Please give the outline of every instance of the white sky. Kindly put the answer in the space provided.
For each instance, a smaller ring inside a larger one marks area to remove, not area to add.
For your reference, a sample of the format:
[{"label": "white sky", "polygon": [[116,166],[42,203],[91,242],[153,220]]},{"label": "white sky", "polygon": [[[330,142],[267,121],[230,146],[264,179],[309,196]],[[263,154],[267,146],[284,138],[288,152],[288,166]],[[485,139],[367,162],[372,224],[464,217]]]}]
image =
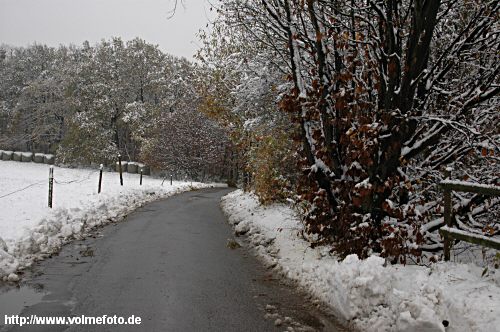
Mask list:
[{"label": "white sky", "polygon": [[16,46],[25,46],[34,42],[53,46],[74,44],[80,45],[86,40],[92,43],[115,36],[127,40],[139,37],[151,43],[156,44],[164,51],[179,56],[191,58],[198,47],[196,34],[198,30],[205,27],[209,20],[215,16],[215,10],[211,12],[209,0],[184,0],[185,7],[179,4],[173,18],[168,19],[170,11],[174,8],[174,0],[0,0],[0,44],[4,43]]}]

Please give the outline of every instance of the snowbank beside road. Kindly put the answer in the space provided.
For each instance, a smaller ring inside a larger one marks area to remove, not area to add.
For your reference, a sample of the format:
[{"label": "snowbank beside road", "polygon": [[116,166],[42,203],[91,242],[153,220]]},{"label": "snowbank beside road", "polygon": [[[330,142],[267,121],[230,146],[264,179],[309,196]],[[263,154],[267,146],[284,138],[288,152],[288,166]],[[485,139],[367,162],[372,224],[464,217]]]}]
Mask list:
[{"label": "snowbank beside road", "polygon": [[236,191],[229,194],[222,199],[222,206],[237,234],[245,234],[265,262],[296,282],[336,312],[344,319],[360,330],[377,331],[500,331],[500,271],[492,271],[482,277],[482,269],[473,265],[450,263],[437,263],[428,268],[419,266],[386,266],[384,258],[373,256],[365,260],[360,260],[354,255],[349,256],[341,262],[328,254],[328,248],[310,248],[309,244],[298,236],[303,226],[290,208],[278,204],[268,208],[260,206],[254,195]]},{"label": "snowbank beside road", "polygon": [[10,280],[16,280],[15,270],[27,266],[42,254],[51,252],[70,240],[81,235],[92,227],[118,220],[145,203],[172,195],[179,192],[211,186],[206,184],[198,183],[174,182],[172,186],[168,180],[161,186],[162,180],[148,177],[143,177],[143,185],[139,187],[139,175],[124,173],[124,187],[120,186],[118,173],[103,172],[102,194],[97,194],[99,171],[86,169],[69,169],[54,167],[54,190],[53,209],[47,208],[49,165],[30,163],[19,163],[11,161],[0,161],[0,278],[6,278],[10,275]]}]

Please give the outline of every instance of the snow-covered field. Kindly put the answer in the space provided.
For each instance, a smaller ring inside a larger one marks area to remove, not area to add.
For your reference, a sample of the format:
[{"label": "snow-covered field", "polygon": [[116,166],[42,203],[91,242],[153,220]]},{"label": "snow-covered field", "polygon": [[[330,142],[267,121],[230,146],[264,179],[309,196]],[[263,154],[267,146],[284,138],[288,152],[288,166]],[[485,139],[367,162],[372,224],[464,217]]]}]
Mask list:
[{"label": "snow-covered field", "polygon": [[490,271],[483,276],[483,269],[471,264],[448,263],[440,262],[429,267],[417,266],[387,265],[382,257],[373,256],[365,260],[360,260],[354,255],[349,256],[341,262],[329,255],[327,247],[311,249],[308,243],[297,235],[302,228],[301,223],[292,210],[286,206],[276,205],[267,208],[260,206],[255,196],[238,191],[234,191],[222,199],[222,206],[237,234],[245,234],[265,262],[298,284],[356,328],[363,331],[500,331],[500,271]]},{"label": "snow-covered field", "polygon": [[91,169],[71,169],[54,167],[54,188],[53,209],[48,208],[48,185],[49,165],[8,161],[0,161],[0,278],[16,281],[18,277],[15,273],[18,268],[26,267],[34,260],[57,249],[63,244],[83,234],[92,227],[118,220],[136,208],[148,202],[180,192],[214,185],[198,183],[174,182],[172,186],[168,180],[161,186],[162,180],[143,176],[143,185],[139,187],[139,175],[124,173],[124,187],[119,186],[119,173],[103,172],[102,193],[97,194],[99,172]]}]

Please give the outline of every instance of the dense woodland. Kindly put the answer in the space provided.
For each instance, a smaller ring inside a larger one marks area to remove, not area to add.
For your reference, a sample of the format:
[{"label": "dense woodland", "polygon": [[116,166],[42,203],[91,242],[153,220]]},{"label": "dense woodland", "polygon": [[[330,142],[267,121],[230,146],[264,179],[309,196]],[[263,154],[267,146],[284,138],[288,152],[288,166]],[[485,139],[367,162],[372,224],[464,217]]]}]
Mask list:
[{"label": "dense woodland", "polygon": [[58,164],[77,165],[87,165],[91,163],[113,165],[120,153],[125,160],[142,161],[164,173],[198,179],[217,178],[225,174],[227,140],[223,129],[214,121],[197,111],[200,100],[196,92],[196,87],[201,79],[194,64],[183,58],[177,58],[163,53],[155,46],[138,39],[127,42],[116,38],[93,45],[86,43],[80,47],[75,46],[54,48],[41,45],[34,45],[24,48],[2,47],[0,62],[0,149],[9,150],[55,153]]},{"label": "dense woodland", "polygon": [[[443,247],[438,228],[443,225],[443,205],[438,183],[446,177],[491,185],[500,185],[499,155],[500,151],[500,50],[499,1],[482,0],[396,0],[382,1],[264,0],[260,1],[224,0],[217,7],[218,18],[199,35],[202,45],[193,63],[160,53],[159,49],[138,39],[124,43],[118,38],[92,46],[51,48],[39,45],[24,48],[4,48],[0,64],[0,148],[56,152],[58,163],[112,162],[119,153],[169,171],[179,170],[193,178],[222,174],[230,182],[255,192],[263,204],[279,201],[292,202],[299,210],[306,226],[304,236],[315,245],[330,242],[341,256],[353,253],[365,257],[375,252],[399,262],[436,260]],[[489,236],[500,235],[500,198],[454,193],[454,227]]]}]

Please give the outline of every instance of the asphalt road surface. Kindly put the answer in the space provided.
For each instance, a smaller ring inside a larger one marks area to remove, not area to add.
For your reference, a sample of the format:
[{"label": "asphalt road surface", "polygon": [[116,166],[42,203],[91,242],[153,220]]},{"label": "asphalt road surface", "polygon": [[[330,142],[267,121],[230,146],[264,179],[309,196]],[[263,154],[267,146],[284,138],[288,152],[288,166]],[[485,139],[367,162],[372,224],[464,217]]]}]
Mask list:
[{"label": "asphalt road surface", "polygon": [[31,326],[3,328],[9,331],[234,331],[286,331],[341,330],[331,317],[317,311],[303,295],[268,271],[245,248],[229,249],[226,243],[234,237],[219,206],[220,197],[230,191],[227,189],[208,189],[185,193],[147,205],[127,217],[124,221],[107,226],[94,232],[92,237],[66,245],[58,255],[37,264],[25,275],[22,290],[28,287],[44,294],[41,300],[24,308],[21,315],[56,316],[132,316],[141,317],[141,325],[61,326]]}]

